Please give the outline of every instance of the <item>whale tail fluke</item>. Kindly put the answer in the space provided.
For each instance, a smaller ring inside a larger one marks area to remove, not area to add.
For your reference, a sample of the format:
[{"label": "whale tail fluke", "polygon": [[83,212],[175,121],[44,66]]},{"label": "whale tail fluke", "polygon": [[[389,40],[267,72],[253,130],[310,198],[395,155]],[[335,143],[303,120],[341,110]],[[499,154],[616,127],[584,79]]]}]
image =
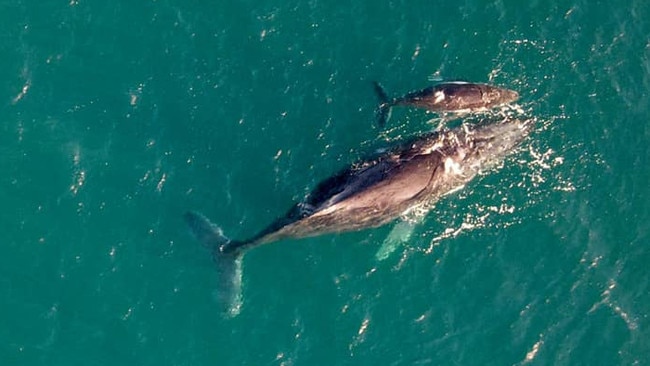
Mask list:
[{"label": "whale tail fluke", "polygon": [[385,126],[386,122],[390,117],[391,108],[393,104],[383,88],[378,82],[374,81],[373,84],[374,90],[378,97],[380,102],[375,111],[375,113],[378,125],[381,127]]},{"label": "whale tail fluke", "polygon": [[237,250],[225,251],[222,249],[231,244],[236,243],[227,238],[219,227],[211,222],[202,214],[195,212],[188,212],[184,214],[184,219],[196,240],[211,251],[218,273],[218,285],[216,291],[216,296],[219,303],[223,308],[224,314],[231,317],[239,314],[242,304],[242,252]]}]

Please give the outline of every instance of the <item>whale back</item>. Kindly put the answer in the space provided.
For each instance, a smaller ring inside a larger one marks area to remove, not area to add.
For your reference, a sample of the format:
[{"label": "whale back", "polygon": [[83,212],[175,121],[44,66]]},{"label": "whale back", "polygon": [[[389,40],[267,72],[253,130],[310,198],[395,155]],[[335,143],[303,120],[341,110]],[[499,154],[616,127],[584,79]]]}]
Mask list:
[{"label": "whale back", "polygon": [[518,99],[519,96],[517,92],[507,89],[484,84],[461,82],[446,82],[418,91],[410,93],[396,100],[395,104],[404,105],[409,105],[433,111],[456,111],[489,108],[502,104],[510,103]]}]

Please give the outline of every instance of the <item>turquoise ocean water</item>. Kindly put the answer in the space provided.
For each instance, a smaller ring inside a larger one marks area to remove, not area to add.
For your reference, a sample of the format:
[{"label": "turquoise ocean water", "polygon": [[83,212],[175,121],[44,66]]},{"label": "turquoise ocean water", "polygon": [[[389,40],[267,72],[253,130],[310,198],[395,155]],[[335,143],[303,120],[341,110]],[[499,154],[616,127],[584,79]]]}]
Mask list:
[{"label": "turquoise ocean water", "polygon": [[[0,222],[3,231],[0,249],[0,365],[650,365],[650,4],[647,0],[601,1],[352,1],[192,1],[0,0]],[[386,130],[374,126],[375,97],[370,82],[377,79],[395,96],[447,78],[489,82],[520,91],[519,105],[537,125],[524,145],[501,165],[443,200],[416,227],[408,243],[381,262],[374,257],[392,227],[276,243],[250,251],[244,261],[242,312],[236,317],[223,317],[215,300],[216,272],[208,252],[192,239],[181,218],[186,209],[202,211],[234,238],[250,236],[303,197],[317,182],[364,155],[395,140],[432,130],[435,114],[396,108]]]}]

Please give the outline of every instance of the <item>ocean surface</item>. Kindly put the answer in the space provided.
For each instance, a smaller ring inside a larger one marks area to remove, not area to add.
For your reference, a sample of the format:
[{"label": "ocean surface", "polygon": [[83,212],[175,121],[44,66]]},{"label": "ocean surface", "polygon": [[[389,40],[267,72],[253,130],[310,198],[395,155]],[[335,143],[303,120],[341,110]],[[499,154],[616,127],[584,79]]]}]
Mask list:
[{"label": "ocean surface", "polygon": [[[646,0],[598,1],[330,1],[0,0],[0,281],[0,365],[650,365],[650,3]],[[382,261],[376,255],[395,224],[357,232],[278,242],[251,250],[243,259],[242,307],[236,316],[221,313],[215,292],[219,281],[210,253],[192,238],[181,216],[190,209],[202,212],[233,238],[249,237],[303,198],[319,181],[371,152],[436,128],[441,116],[418,110],[396,107],[386,128],[376,127],[374,110],[378,102],[371,83],[378,80],[391,95],[400,95],[447,79],[487,82],[519,91],[518,109],[535,122],[534,132],[504,162],[443,199],[414,226],[410,239]]]}]

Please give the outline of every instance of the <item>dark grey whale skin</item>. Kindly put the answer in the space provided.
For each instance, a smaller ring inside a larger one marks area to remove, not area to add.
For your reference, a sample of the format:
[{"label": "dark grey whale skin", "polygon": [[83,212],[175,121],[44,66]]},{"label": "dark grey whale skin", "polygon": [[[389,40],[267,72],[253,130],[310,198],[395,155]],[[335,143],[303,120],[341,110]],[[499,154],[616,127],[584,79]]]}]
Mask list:
[{"label": "dark grey whale skin", "polygon": [[410,208],[425,204],[433,204],[442,196],[461,187],[472,179],[480,171],[501,160],[526,137],[530,129],[530,122],[513,119],[505,119],[494,123],[467,124],[454,129],[425,134],[395,147],[383,153],[354,164],[318,184],[305,200],[293,206],[286,214],[252,237],[246,240],[230,240],[221,234],[220,230],[199,214],[190,212],[184,217],[199,239],[211,247],[219,254],[238,256],[248,249],[262,244],[290,238],[300,238],[339,232],[352,231],[380,226],[394,220]]}]

